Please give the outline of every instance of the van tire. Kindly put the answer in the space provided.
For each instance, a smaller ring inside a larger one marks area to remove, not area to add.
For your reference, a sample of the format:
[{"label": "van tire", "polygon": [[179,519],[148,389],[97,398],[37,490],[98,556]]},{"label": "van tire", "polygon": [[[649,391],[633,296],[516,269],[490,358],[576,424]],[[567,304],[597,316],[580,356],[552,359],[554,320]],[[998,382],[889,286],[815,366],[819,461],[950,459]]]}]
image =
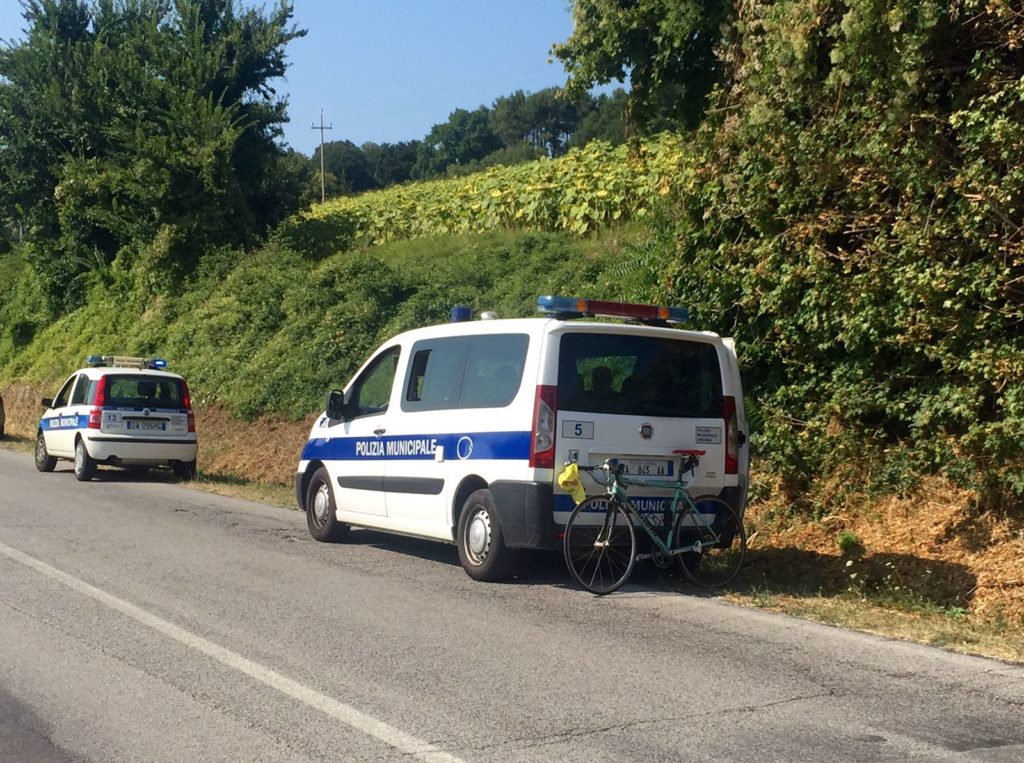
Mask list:
[{"label": "van tire", "polygon": [[57,461],[56,457],[50,456],[47,450],[43,433],[40,430],[37,434],[36,446],[34,457],[35,465],[38,471],[43,472],[52,472],[56,465]]},{"label": "van tire", "polygon": [[336,514],[336,505],[328,473],[325,467],[320,467],[312,476],[307,489],[305,505],[308,530],[313,538],[321,542],[334,543],[343,541],[349,533],[350,525],[338,521]]},{"label": "van tire", "polygon": [[191,481],[195,479],[197,470],[196,464],[196,460],[190,461],[181,461],[175,462],[172,466],[172,470],[178,480],[183,481]]},{"label": "van tire", "polygon": [[456,540],[460,561],[468,576],[475,580],[494,582],[508,579],[515,557],[514,552],[505,545],[500,523],[491,491],[487,489],[478,489],[468,496],[459,515]]},{"label": "van tire", "polygon": [[96,472],[96,461],[89,454],[83,439],[79,438],[76,443],[75,449],[74,466],[74,473],[77,480],[83,482],[91,480]]}]

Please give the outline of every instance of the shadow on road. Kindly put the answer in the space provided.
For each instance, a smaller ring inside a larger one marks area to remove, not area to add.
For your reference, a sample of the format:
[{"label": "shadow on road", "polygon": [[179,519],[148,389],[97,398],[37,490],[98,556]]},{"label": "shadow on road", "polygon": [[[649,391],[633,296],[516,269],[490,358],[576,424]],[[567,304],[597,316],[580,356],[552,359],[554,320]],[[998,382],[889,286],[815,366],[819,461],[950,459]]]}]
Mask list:
[{"label": "shadow on road", "polygon": [[744,568],[732,587],[737,590],[749,588],[767,590],[773,593],[802,595],[809,594],[833,595],[846,592],[876,596],[881,595],[941,608],[968,607],[977,584],[976,578],[965,565],[899,553],[880,553],[847,556],[829,555],[791,547],[750,549]]}]

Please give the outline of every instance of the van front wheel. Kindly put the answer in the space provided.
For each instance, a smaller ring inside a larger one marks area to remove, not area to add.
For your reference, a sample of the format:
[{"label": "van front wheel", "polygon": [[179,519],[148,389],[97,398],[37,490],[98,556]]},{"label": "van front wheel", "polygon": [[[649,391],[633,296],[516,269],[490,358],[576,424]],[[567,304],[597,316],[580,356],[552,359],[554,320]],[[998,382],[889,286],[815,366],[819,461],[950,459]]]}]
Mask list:
[{"label": "van front wheel", "polygon": [[486,488],[471,493],[463,505],[459,518],[457,532],[457,543],[460,560],[467,574],[476,581],[499,581],[508,577],[514,558],[513,551],[505,545],[492,494]]}]

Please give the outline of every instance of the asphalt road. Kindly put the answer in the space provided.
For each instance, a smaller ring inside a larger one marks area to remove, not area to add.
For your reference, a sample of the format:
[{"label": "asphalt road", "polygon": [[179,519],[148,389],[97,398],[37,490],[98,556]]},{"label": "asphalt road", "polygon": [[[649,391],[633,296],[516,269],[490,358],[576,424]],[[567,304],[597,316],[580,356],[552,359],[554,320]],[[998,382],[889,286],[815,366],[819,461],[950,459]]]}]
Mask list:
[{"label": "asphalt road", "polygon": [[473,583],[461,570],[453,547],[356,530],[345,545],[318,544],[308,536],[302,514],[190,490],[160,479],[104,471],[91,483],[79,484],[63,463],[54,474],[38,474],[27,455],[0,450],[0,761],[145,761],[522,760],[526,761],[821,760],[1024,760],[1024,668],[863,635],[690,596],[635,589],[600,599],[572,588],[557,556],[533,555],[515,582],[502,585]]}]

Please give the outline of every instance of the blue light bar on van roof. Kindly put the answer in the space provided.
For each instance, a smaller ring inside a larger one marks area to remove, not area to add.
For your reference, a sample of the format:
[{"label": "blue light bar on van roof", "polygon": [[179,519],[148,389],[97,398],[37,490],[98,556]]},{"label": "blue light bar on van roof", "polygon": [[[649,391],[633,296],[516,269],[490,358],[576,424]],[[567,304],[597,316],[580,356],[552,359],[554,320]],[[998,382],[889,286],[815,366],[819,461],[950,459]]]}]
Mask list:
[{"label": "blue light bar on van roof", "polygon": [[587,316],[604,316],[630,318],[644,322],[673,324],[685,322],[688,318],[688,308],[636,304],[555,296],[540,296],[537,300],[537,310],[548,315],[563,318],[577,318]]},{"label": "blue light bar on van roof", "polygon": [[462,322],[469,321],[471,317],[471,310],[468,306],[456,305],[451,308],[450,318],[450,322]]}]

